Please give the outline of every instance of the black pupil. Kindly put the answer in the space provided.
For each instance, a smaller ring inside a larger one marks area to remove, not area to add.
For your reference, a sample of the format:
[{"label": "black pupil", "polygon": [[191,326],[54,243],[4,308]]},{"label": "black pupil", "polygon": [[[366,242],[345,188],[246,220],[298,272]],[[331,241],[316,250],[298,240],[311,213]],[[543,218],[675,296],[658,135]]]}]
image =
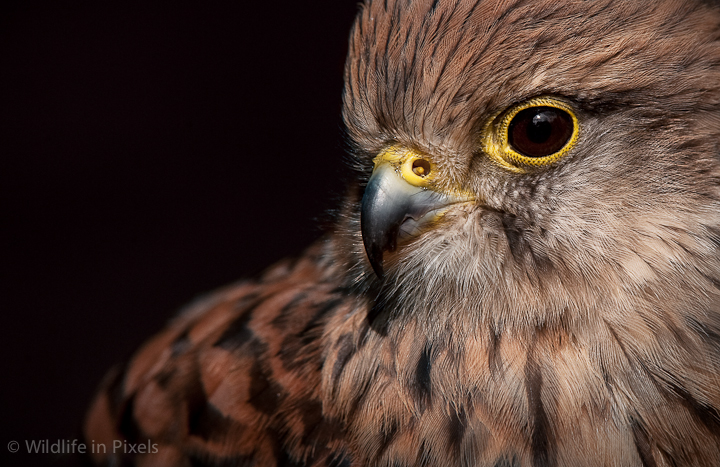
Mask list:
[{"label": "black pupil", "polygon": [[518,152],[529,157],[544,157],[555,153],[562,149],[573,134],[573,121],[569,114],[564,110],[552,107],[539,106],[525,109],[516,114],[509,125],[508,133],[510,145]]},{"label": "black pupil", "polygon": [[552,123],[556,117],[555,113],[547,112],[541,112],[534,115],[526,130],[528,139],[534,143],[539,144],[546,143],[552,134]]}]

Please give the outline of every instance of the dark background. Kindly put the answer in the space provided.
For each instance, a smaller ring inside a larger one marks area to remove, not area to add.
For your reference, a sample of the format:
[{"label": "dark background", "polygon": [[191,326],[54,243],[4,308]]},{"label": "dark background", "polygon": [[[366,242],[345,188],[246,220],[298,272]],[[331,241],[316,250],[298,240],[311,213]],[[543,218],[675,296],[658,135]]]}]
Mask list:
[{"label": "dark background", "polygon": [[[320,235],[327,210],[336,205],[350,172],[346,167],[340,115],[343,65],[349,30],[358,6],[354,0],[301,1],[151,2],[37,2],[24,0],[0,6],[0,252],[1,438],[0,451],[3,465],[66,463],[49,455],[23,454],[25,440],[78,438],[84,412],[106,369],[127,357],[183,305],[200,294],[251,275],[284,256],[295,254]],[[10,440],[21,442],[21,452],[11,455],[6,448]]]}]

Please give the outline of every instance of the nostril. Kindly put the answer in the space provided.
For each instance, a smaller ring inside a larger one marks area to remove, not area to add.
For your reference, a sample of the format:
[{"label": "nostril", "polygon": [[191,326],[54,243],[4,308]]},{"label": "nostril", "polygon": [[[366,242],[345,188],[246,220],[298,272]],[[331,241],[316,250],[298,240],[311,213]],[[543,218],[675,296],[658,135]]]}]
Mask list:
[{"label": "nostril", "polygon": [[425,177],[429,175],[431,171],[431,167],[430,163],[426,160],[422,159],[415,159],[412,164],[412,170],[414,174],[421,177]]}]

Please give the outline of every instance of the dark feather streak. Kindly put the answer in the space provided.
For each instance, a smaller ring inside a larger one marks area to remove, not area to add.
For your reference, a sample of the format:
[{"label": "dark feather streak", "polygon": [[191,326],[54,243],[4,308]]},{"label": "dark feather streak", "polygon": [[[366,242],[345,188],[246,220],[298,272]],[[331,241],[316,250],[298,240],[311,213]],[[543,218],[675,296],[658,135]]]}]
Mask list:
[{"label": "dark feather streak", "polygon": [[272,377],[261,360],[255,360],[250,373],[251,380],[249,398],[249,403],[256,409],[264,414],[271,415],[277,411],[278,407],[287,395],[285,391]]},{"label": "dark feather streak", "polygon": [[711,406],[701,403],[689,393],[686,389],[672,383],[671,387],[673,392],[680,398],[682,403],[691,414],[695,417],[716,437],[720,437],[720,415],[717,409]]},{"label": "dark feather streak", "polygon": [[432,383],[431,378],[432,358],[431,354],[432,348],[430,344],[427,344],[423,350],[417,362],[414,376],[415,380],[411,387],[415,388],[414,393],[415,399],[418,401],[420,409],[423,410],[432,403],[431,394],[431,389]]},{"label": "dark feather streak", "polygon": [[552,438],[552,431],[541,397],[543,381],[543,376],[541,370],[533,359],[529,355],[525,370],[525,375],[527,399],[532,422],[531,449],[534,467],[547,467],[556,465],[554,449],[554,444]]},{"label": "dark feather streak", "polygon": [[247,326],[252,318],[254,310],[262,303],[262,300],[257,300],[241,313],[241,315],[233,321],[215,343],[214,345],[229,351],[235,351],[241,348],[249,341],[254,338],[254,332]]},{"label": "dark feather streak", "polygon": [[501,335],[498,333],[491,329],[490,336],[490,344],[488,350],[488,365],[489,369],[492,374],[496,374],[502,367],[502,362],[499,350],[500,341]]},{"label": "dark feather streak", "polygon": [[336,344],[337,351],[333,367],[331,380],[334,385],[333,390],[334,392],[337,387],[337,381],[355,351],[355,346],[353,340],[353,334],[348,333],[341,336],[338,340]]},{"label": "dark feather streak", "polygon": [[643,467],[658,467],[653,456],[649,438],[645,430],[637,420],[631,419],[631,427],[637,451],[642,463]]},{"label": "dark feather streak", "polygon": [[236,433],[243,427],[231,418],[224,416],[211,402],[207,402],[193,413],[189,420],[188,427],[189,434],[207,440],[219,442],[224,441],[231,430]]},{"label": "dark feather streak", "polygon": [[458,455],[460,454],[462,444],[467,428],[468,421],[467,419],[467,415],[462,407],[456,411],[452,411],[449,418],[447,430],[449,445],[452,450]]},{"label": "dark feather streak", "polygon": [[325,446],[331,441],[342,436],[343,432],[342,424],[337,420],[333,418],[325,417],[322,412],[322,406],[319,401],[313,400],[306,403],[301,409],[301,416],[304,427],[303,438],[302,442],[307,445],[312,445]]}]

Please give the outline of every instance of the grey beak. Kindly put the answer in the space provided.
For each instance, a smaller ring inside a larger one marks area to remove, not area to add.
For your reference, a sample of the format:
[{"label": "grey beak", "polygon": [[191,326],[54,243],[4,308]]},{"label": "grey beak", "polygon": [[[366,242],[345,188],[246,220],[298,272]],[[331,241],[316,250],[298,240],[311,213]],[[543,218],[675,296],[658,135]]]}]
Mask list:
[{"label": "grey beak", "polygon": [[361,209],[361,231],[366,252],[373,269],[379,278],[384,278],[383,255],[385,251],[396,251],[398,238],[409,237],[419,234],[421,226],[437,217],[437,211],[451,204],[467,200],[431,190],[427,188],[414,186],[405,181],[391,164],[381,163],[375,168],[364,193]]}]

